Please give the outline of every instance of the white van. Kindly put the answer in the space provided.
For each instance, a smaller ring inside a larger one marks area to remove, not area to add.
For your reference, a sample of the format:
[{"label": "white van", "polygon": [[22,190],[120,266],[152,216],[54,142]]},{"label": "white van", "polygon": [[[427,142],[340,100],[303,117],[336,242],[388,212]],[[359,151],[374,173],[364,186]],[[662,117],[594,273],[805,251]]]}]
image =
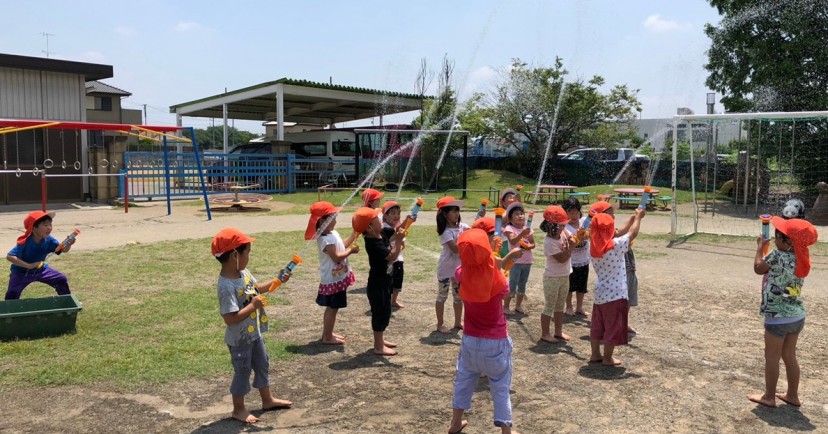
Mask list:
[{"label": "white van", "polygon": [[320,130],[285,134],[285,141],[290,142],[290,147],[299,159],[317,159],[326,164],[321,166],[311,163],[312,170],[323,170],[341,172],[347,176],[355,176],[355,158],[356,152],[355,133],[347,131]]}]

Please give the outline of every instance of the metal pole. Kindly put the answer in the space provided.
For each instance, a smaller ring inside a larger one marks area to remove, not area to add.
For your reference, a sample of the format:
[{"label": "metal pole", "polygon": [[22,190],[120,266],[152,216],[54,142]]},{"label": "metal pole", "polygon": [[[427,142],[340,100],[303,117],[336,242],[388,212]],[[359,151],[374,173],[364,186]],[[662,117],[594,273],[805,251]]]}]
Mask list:
[{"label": "metal pole", "polygon": [[673,118],[673,132],[672,155],[672,168],[671,191],[672,195],[671,210],[672,208],[671,217],[671,239],[675,240],[677,229],[677,216],[676,195],[677,173],[677,149],[678,135],[677,133],[678,119]]},{"label": "metal pole", "polygon": [[129,207],[129,188],[128,173],[126,170],[124,173],[124,201],[125,213],[128,213]]},{"label": "metal pole", "polygon": [[463,177],[462,189],[463,187],[462,199],[466,199],[467,195],[466,188],[467,190],[467,176],[468,154],[468,135],[463,135]]},{"label": "metal pole", "polygon": [[759,195],[761,182],[761,173],[760,169],[761,159],[761,131],[762,121],[760,118],[758,129],[757,150],[756,159],[757,157],[756,170],[756,179],[755,198],[755,202],[754,215],[758,216]]},{"label": "metal pole", "polygon": [[166,136],[162,136],[163,149],[164,161],[164,178],[165,180],[166,194],[168,215],[171,215],[171,187],[169,166],[168,147],[167,140]]},{"label": "metal pole", "polygon": [[43,170],[41,177],[41,199],[42,211],[46,213],[47,207],[47,183],[45,170]]},{"label": "metal pole", "polygon": [[197,167],[199,179],[201,185],[203,197],[206,209],[208,220],[209,222],[211,219],[211,212],[210,205],[207,193],[203,170],[202,163],[196,136],[193,127],[188,127],[191,134],[193,147],[194,151],[194,155]]},{"label": "metal pole", "polygon": [[747,211],[747,202],[749,183],[749,175],[750,167],[749,163],[750,151],[751,138],[752,138],[751,122],[748,120],[747,141],[745,161],[744,167],[745,167],[744,177],[743,196],[744,213],[748,212]]}]

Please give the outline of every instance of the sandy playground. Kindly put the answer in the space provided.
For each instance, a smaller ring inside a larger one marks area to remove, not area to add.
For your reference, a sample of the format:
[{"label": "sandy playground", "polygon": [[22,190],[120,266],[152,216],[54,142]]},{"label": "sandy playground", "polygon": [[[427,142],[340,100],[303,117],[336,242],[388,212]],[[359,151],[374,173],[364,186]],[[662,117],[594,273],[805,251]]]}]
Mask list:
[{"label": "sandy playground", "polygon": [[[542,309],[541,268],[536,261],[531,274],[527,302],[528,316],[510,316],[509,326],[514,345],[512,400],[515,429],[522,433],[575,432],[741,432],[828,431],[828,256],[813,255],[813,268],[804,288],[809,317],[798,344],[802,375],[800,393],[804,403],[799,409],[781,403],[777,409],[759,407],[745,398],[763,389],[762,324],[757,314],[760,278],[751,272],[755,240],[728,243],[694,240],[669,245],[664,239],[636,240],[641,305],[631,311],[630,321],[640,333],[615,353],[625,363],[617,369],[589,365],[588,323],[582,319],[567,319],[563,329],[574,338],[567,344],[539,343],[539,316]],[[275,396],[294,400],[293,409],[260,413],[261,422],[251,427],[230,419],[229,376],[125,391],[93,386],[1,390],[5,407],[0,433],[33,432],[180,432],[217,433],[257,431],[283,433],[445,433],[451,413],[452,379],[461,335],[441,335],[434,332],[435,279],[407,279],[400,299],[408,307],[394,312],[386,337],[399,343],[400,356],[383,358],[372,355],[368,302],[363,293],[368,261],[363,254],[352,261],[359,280],[349,291],[349,306],[338,314],[337,331],[349,336],[346,347],[323,346],[319,342],[322,310],[312,302],[318,272],[308,264],[286,287],[283,295],[291,304],[268,306],[269,316],[286,320],[286,326],[269,337],[294,342],[299,354],[288,360],[271,363],[271,378]],[[170,239],[209,238],[221,227],[233,225],[249,233],[282,230],[304,230],[305,216],[217,215],[209,222],[197,206],[177,206],[169,217],[165,206],[132,207],[128,214],[104,206],[57,207],[56,228],[80,227],[84,237],[75,250],[114,248],[131,243],[152,243]],[[492,424],[492,410],[486,382],[479,383],[466,433],[499,432]],[[0,208],[0,235],[8,247],[21,232],[21,223],[27,209]],[[654,235],[670,232],[668,213],[653,212],[643,221],[642,232]],[[412,247],[408,254],[432,255],[436,270],[437,237],[433,245]],[[246,397],[249,408],[257,410],[259,403],[255,391]],[[276,202],[266,204],[272,209],[283,209],[292,205]],[[421,222],[433,222],[433,213],[423,213]],[[778,389],[786,389],[783,368]],[[408,270],[407,274],[428,273],[434,270]],[[9,368],[0,358],[0,370]],[[225,351],[217,341],[216,351]]]}]

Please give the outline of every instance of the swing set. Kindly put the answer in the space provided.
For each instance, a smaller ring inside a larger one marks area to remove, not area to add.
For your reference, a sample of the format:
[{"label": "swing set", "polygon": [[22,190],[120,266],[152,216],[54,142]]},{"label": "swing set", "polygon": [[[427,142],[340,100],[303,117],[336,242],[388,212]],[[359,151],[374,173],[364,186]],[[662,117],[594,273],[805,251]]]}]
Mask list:
[{"label": "swing set", "polygon": [[[20,133],[32,131],[33,162],[32,175],[41,177],[41,200],[42,210],[46,212],[48,178],[79,177],[83,178],[100,177],[114,177],[123,179],[124,203],[125,214],[129,211],[129,182],[127,171],[123,170],[118,173],[96,173],[90,164],[85,174],[82,169],[81,155],[78,148],[80,131],[115,131],[123,134],[151,140],[162,144],[164,156],[164,181],[167,193],[168,216],[172,213],[170,192],[171,180],[169,153],[167,139],[192,143],[197,163],[198,177],[206,207],[208,220],[212,219],[203,170],[193,127],[132,125],[126,124],[41,120],[0,119],[0,135],[2,139],[3,165],[0,174],[14,174],[18,179],[24,175],[20,159]],[[73,168],[78,173],[47,173],[56,166],[55,161],[51,158],[50,151],[49,134],[44,134],[42,161],[38,159],[36,130],[60,130],[61,160],[59,165],[61,169]],[[75,130],[75,161],[70,165],[66,160],[64,130]],[[10,168],[7,136],[15,134],[15,166]],[[104,169],[108,167],[116,169],[122,164],[116,160],[101,159],[98,163]],[[189,129],[191,139],[174,134]]]}]

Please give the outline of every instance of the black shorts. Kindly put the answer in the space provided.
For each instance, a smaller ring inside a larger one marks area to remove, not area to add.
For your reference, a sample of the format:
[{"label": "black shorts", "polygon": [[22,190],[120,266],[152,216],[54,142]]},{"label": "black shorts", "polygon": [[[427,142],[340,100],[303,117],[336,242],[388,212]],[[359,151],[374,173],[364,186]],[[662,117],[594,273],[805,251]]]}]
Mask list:
[{"label": "black shorts", "polygon": [[316,299],[316,303],[320,306],[334,308],[338,309],[347,307],[347,291],[344,290],[337,293],[329,295],[318,294]]},{"label": "black shorts", "polygon": [[393,263],[393,270],[392,289],[396,291],[401,291],[404,275],[404,262],[398,261]]},{"label": "black shorts", "polygon": [[583,293],[587,293],[588,283],[589,269],[589,265],[584,265],[586,266],[574,267],[573,266],[573,270],[569,277],[570,285],[569,292]]}]

